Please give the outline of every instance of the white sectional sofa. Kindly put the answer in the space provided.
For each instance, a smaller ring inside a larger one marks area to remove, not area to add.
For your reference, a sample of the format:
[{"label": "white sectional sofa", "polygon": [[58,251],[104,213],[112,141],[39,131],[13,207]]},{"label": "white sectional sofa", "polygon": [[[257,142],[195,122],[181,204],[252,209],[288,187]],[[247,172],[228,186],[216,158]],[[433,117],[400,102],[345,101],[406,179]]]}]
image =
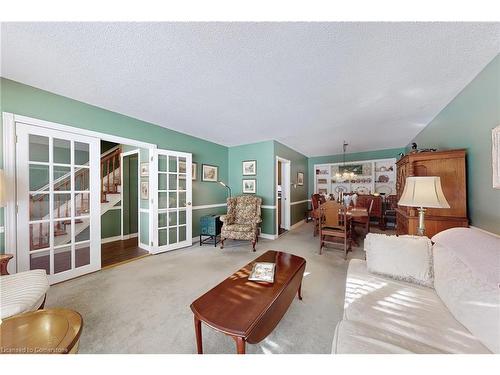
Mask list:
[{"label": "white sectional sofa", "polygon": [[[500,238],[469,228],[452,228],[433,237],[432,253],[433,287],[423,286],[368,272],[370,259],[367,255],[367,261],[351,260],[348,269],[343,320],[337,324],[334,336],[332,352],[340,354],[355,353],[373,354],[382,353],[500,353]],[[404,261],[411,263],[411,257]]]}]

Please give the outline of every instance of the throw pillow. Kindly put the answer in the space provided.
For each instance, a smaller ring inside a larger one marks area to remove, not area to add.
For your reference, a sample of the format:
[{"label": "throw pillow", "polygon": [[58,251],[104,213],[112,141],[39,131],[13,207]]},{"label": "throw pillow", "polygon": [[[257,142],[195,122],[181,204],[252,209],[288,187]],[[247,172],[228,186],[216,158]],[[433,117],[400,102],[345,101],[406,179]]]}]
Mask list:
[{"label": "throw pillow", "polygon": [[365,247],[368,271],[395,279],[429,287],[433,287],[433,273],[432,244],[429,238],[425,237],[405,235],[400,236],[369,233],[366,237],[365,242]]}]

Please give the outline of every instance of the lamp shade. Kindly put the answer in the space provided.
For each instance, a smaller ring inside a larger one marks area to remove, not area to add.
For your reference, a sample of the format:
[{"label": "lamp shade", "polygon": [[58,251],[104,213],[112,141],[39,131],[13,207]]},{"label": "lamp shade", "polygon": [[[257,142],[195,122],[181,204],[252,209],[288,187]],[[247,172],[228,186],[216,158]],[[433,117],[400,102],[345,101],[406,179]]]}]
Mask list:
[{"label": "lamp shade", "polygon": [[401,197],[398,204],[402,206],[433,208],[450,208],[442,190],[440,177],[436,176],[425,176],[423,177],[407,177],[405,186]]},{"label": "lamp shade", "polygon": [[0,169],[0,207],[4,207],[6,202],[6,193],[5,189],[6,189],[4,173],[2,169]]}]

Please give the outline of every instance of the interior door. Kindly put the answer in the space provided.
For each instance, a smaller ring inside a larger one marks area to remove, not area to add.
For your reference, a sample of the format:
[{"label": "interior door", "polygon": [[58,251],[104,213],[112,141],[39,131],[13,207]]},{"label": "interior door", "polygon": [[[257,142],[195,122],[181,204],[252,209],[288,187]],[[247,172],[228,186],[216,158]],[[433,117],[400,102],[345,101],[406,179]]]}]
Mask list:
[{"label": "interior door", "polygon": [[16,151],[18,213],[17,220],[17,238],[18,272],[33,269],[46,269],[50,284],[62,281],[101,269],[100,238],[99,158],[100,144],[98,139],[26,124],[16,123],[17,146]]},{"label": "interior door", "polygon": [[191,153],[186,153],[157,149],[154,154],[150,168],[152,174],[151,183],[152,198],[151,203],[153,210],[153,253],[157,253],[176,249],[192,245],[192,159]]}]

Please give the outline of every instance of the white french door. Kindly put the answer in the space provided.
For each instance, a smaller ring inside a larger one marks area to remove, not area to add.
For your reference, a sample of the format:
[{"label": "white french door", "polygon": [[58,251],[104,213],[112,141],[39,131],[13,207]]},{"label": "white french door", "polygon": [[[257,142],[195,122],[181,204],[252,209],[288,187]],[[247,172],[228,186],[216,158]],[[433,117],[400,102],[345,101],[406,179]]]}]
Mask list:
[{"label": "white french door", "polygon": [[150,202],[153,214],[153,245],[152,252],[157,253],[176,249],[192,245],[192,159],[191,153],[186,153],[156,149],[150,167],[151,192],[152,196]]},{"label": "white french door", "polygon": [[17,189],[18,210],[17,223],[17,238],[18,272],[33,269],[45,269],[51,284],[59,282],[101,269],[100,238],[100,194],[99,161],[100,143],[99,139],[17,122],[16,127],[17,142],[16,149]]}]

